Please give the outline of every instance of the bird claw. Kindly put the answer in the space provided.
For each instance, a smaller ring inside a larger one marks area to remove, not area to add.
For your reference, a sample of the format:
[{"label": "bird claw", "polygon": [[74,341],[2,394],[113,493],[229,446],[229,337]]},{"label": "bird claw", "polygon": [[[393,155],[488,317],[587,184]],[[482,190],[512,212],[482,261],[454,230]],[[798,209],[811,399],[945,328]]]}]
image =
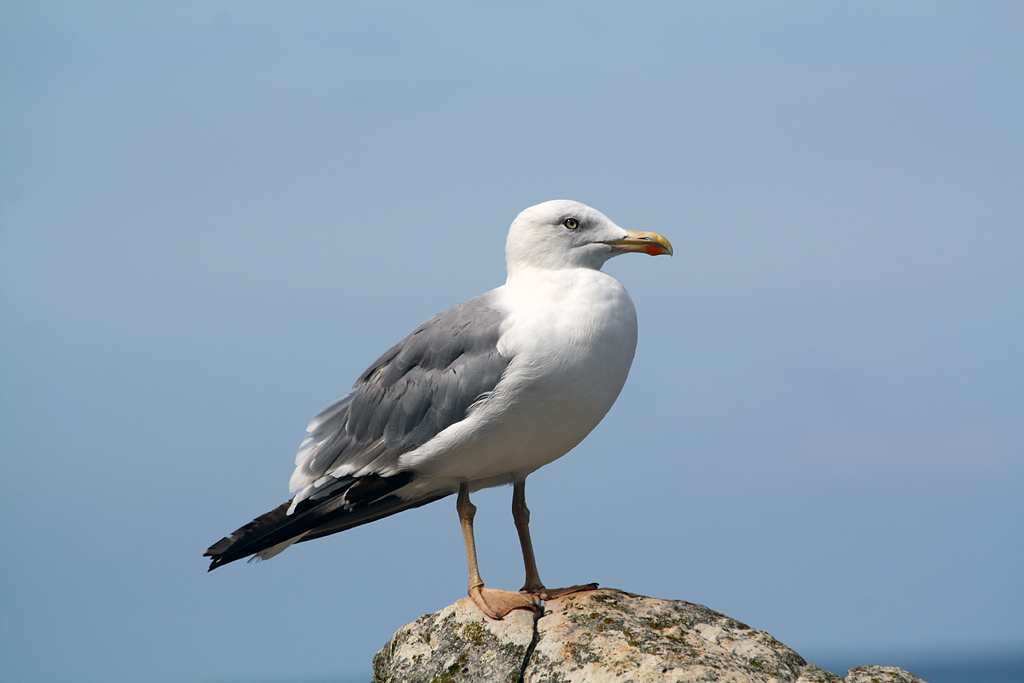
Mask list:
[{"label": "bird claw", "polygon": [[525,585],[520,592],[535,595],[541,600],[545,601],[559,598],[574,593],[595,590],[598,588],[598,583],[591,583],[582,585],[576,585],[564,588],[548,589],[541,585],[535,586]]},{"label": "bird claw", "polygon": [[533,593],[511,591],[487,588],[483,586],[476,586],[468,590],[469,596],[484,614],[494,620],[500,620],[510,612],[517,609],[528,609],[536,612],[540,610],[543,598]]}]

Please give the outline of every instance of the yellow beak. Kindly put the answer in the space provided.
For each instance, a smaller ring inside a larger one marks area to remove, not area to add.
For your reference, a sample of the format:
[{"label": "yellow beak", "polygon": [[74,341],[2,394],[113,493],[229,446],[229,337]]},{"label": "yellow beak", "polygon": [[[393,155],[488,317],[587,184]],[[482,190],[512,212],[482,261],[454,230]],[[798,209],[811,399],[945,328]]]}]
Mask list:
[{"label": "yellow beak", "polygon": [[665,237],[657,233],[633,231],[627,230],[627,238],[605,242],[619,252],[641,252],[653,256],[665,254],[672,255],[673,251],[671,244]]}]

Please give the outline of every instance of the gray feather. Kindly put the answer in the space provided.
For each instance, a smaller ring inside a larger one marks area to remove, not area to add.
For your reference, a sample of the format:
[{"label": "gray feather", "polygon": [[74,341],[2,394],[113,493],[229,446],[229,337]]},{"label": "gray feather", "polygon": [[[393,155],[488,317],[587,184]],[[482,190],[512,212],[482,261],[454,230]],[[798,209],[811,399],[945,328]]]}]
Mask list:
[{"label": "gray feather", "polygon": [[419,327],[375,361],[356,382],[351,393],[322,410],[309,425],[310,434],[300,449],[296,462],[305,475],[316,479],[341,466],[347,472],[354,472],[371,465],[374,471],[386,472],[395,468],[399,456],[424,444],[446,428],[464,419],[473,403],[494,389],[508,366],[510,358],[500,355],[497,348],[504,313],[492,307],[492,295],[484,294],[444,311]]}]

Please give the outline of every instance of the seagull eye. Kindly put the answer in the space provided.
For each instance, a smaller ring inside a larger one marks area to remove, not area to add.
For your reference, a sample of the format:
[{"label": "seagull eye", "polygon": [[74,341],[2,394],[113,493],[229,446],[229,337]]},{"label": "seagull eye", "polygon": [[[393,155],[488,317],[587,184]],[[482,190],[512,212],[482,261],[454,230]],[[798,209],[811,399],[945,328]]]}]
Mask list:
[{"label": "seagull eye", "polygon": [[562,225],[570,230],[576,230],[579,226],[579,221],[576,219],[571,217],[563,220]]}]

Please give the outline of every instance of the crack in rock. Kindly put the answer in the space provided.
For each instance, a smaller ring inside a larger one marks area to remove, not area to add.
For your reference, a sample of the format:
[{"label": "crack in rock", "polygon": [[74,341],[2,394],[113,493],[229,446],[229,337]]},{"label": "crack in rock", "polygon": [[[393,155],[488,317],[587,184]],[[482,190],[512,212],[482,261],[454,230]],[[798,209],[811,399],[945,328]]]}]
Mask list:
[{"label": "crack in rock", "polygon": [[532,659],[533,654],[540,639],[540,634],[538,625],[541,618],[543,618],[543,612],[535,613],[534,618],[533,636],[529,645],[526,650],[522,664],[519,677],[516,683],[524,683],[527,671]]}]

